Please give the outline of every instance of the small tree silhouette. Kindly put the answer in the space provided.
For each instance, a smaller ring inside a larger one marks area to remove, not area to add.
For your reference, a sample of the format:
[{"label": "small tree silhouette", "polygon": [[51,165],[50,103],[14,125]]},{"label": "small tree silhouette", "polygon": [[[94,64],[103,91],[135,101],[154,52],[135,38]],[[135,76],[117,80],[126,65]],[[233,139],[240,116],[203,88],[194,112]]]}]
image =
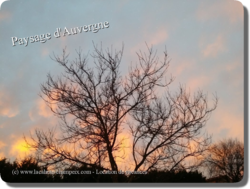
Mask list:
[{"label": "small tree silhouette", "polygon": [[205,164],[209,172],[211,177],[220,177],[224,178],[227,182],[239,182],[243,178],[244,170],[244,144],[236,139],[226,139],[228,140],[223,140],[211,146],[211,148],[209,149],[207,157],[205,159]]}]

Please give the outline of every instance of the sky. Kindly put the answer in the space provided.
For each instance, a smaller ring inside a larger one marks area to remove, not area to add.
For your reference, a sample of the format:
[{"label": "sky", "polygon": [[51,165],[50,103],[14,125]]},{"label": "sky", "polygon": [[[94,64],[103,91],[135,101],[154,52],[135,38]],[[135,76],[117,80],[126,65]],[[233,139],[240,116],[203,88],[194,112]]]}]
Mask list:
[{"label": "sky", "polygon": [[[124,43],[124,53],[121,68],[124,75],[129,65],[137,62],[136,52],[146,50],[146,43],[156,49],[160,58],[166,48],[171,61],[168,73],[173,75],[175,79],[171,86],[171,90],[175,91],[180,83],[185,85],[192,93],[200,89],[208,94],[209,99],[213,99],[213,94],[217,94],[219,100],[217,109],[213,113],[206,126],[207,133],[212,135],[214,142],[226,138],[237,138],[243,142],[244,127],[243,68],[244,68],[243,55],[243,7],[241,3],[231,0],[193,0],[185,1],[181,0],[131,1],[126,0],[120,1],[82,1],[78,0],[60,1],[15,0],[2,3],[0,14],[0,121],[0,156],[10,158],[23,157],[30,152],[24,146],[23,136],[29,136],[36,128],[45,130],[58,124],[58,120],[50,111],[39,95],[40,91],[40,85],[45,82],[48,72],[56,76],[62,72],[60,66],[50,58],[54,53],[60,55],[65,47],[70,54],[70,59],[74,59],[76,55],[75,50],[81,48],[85,54],[93,52],[93,43],[102,44],[103,48],[112,46],[119,50]],[[54,34],[57,28],[66,29],[108,21],[110,27],[102,29],[95,33],[91,31],[79,33],[74,35],[67,35],[56,38]],[[12,39],[26,38],[48,33],[52,34],[51,38],[45,42],[37,42],[21,45],[17,41],[14,47]]]}]

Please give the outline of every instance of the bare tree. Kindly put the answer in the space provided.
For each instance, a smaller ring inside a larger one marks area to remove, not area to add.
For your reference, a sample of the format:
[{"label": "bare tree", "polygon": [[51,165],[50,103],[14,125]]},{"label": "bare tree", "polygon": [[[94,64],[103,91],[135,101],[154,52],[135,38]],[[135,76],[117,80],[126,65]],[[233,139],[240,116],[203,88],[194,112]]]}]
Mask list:
[{"label": "bare tree", "polygon": [[[210,143],[209,137],[203,134],[203,129],[211,113],[217,107],[217,97],[210,109],[208,105],[207,96],[200,91],[191,96],[182,85],[176,94],[171,94],[168,87],[172,82],[172,77],[168,80],[164,79],[169,66],[168,55],[164,52],[163,60],[159,60],[152,48],[148,48],[148,53],[137,52],[138,64],[131,66],[127,76],[122,76],[119,70],[124,49],[117,51],[110,49],[104,50],[94,45],[94,52],[91,56],[95,67],[88,67],[88,58],[83,56],[81,51],[77,52],[78,58],[69,62],[67,53],[64,49],[62,57],[55,56],[52,58],[66,70],[59,78],[53,78],[49,73],[47,82],[41,86],[42,96],[52,111],[61,119],[60,130],[62,135],[55,137],[59,133],[53,130],[47,131],[36,130],[36,136],[32,137],[33,141],[30,145],[38,151],[40,161],[48,165],[58,164],[69,165],[76,164],[116,171],[119,170],[116,159],[116,152],[120,150],[122,141],[117,139],[124,128],[129,128],[132,141],[131,151],[134,171],[147,171],[151,169],[164,168],[172,170],[178,167],[189,168],[184,162],[189,157],[197,157],[205,151]],[[165,96],[160,96],[158,91],[165,91]],[[113,181],[117,182],[117,176],[113,175]]]},{"label": "bare tree", "polygon": [[225,178],[227,182],[238,182],[243,178],[244,168],[244,144],[236,139],[226,139],[228,140],[223,140],[211,146],[211,147],[208,152],[208,155],[205,160],[205,164],[209,172],[211,177],[221,177]]}]

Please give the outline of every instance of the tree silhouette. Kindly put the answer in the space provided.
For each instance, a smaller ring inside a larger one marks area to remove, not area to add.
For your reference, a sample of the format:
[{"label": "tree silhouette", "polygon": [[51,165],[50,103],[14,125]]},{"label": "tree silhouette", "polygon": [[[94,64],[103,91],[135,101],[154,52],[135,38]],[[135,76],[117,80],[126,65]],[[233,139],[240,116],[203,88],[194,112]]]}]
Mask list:
[{"label": "tree silhouette", "polygon": [[228,140],[223,140],[211,146],[211,147],[208,152],[210,152],[209,153],[205,159],[205,164],[209,172],[211,177],[221,177],[225,178],[226,182],[238,182],[243,178],[244,170],[244,144],[236,139],[226,139]]},{"label": "tree silhouette", "polygon": [[206,182],[206,180],[204,176],[202,176],[202,174],[197,171],[193,171],[187,172],[186,170],[170,171],[162,171],[152,170],[154,171],[149,171],[148,174],[142,175],[137,175],[137,178],[132,182],[138,182],[143,183],[148,182],[152,183],[153,182],[158,183],[162,182],[173,183],[193,183]]},{"label": "tree silhouette", "polygon": [[[43,174],[27,173],[27,172],[22,174],[21,175],[20,170],[28,171],[32,171],[36,170],[37,172],[42,171],[47,171],[47,168],[45,167],[40,167],[38,164],[38,163],[35,158],[31,157],[27,157],[19,161],[17,160],[11,163],[5,158],[1,159],[0,162],[0,167],[1,175],[2,179],[6,182],[49,182],[54,181],[53,178],[53,176],[49,174]],[[17,174],[13,174],[13,171],[15,171],[18,170],[18,172]]]},{"label": "tree silhouette", "polygon": [[[123,139],[118,138],[124,129],[128,129],[132,143],[130,150],[133,161],[131,171],[148,171],[152,169],[164,169],[172,170],[180,168],[185,169],[194,166],[183,163],[189,157],[198,157],[206,150],[210,143],[210,137],[205,135],[203,129],[211,113],[217,106],[216,96],[212,107],[208,106],[207,96],[200,90],[192,96],[182,85],[177,93],[171,94],[168,87],[173,81],[172,76],[168,81],[165,77],[169,66],[168,56],[165,50],[161,62],[153,49],[148,47],[148,53],[137,52],[138,64],[131,66],[126,76],[121,76],[120,68],[123,52],[123,48],[119,51],[110,49],[104,50],[94,45],[94,51],[91,55],[93,61],[89,67],[87,56],[83,56],[81,51],[77,51],[77,59],[69,61],[65,48],[61,57],[54,55],[53,59],[63,67],[65,72],[56,79],[48,73],[48,81],[41,86],[42,97],[56,116],[60,118],[60,130],[50,129],[49,131],[37,130],[29,145],[37,151],[39,162],[48,165],[55,165],[59,167],[86,166],[103,170],[119,171],[117,163],[117,158],[125,158],[121,155]],[[118,177],[116,173],[112,177],[113,182],[118,182]],[[133,174],[128,181],[133,181]],[[165,95],[159,95],[162,90]]]}]

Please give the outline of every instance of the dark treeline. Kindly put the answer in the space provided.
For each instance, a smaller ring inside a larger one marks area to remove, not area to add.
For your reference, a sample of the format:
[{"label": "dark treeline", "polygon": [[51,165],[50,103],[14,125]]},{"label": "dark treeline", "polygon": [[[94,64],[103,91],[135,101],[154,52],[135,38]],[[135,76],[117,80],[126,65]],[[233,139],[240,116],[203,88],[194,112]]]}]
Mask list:
[{"label": "dark treeline", "polygon": [[[18,161],[11,162],[5,158],[0,160],[0,167],[1,175],[2,179],[6,182],[68,182],[86,182],[90,183],[97,182],[112,182],[112,174],[96,174],[96,170],[101,171],[100,168],[90,168],[86,166],[78,167],[71,167],[60,171],[77,172],[85,171],[86,172],[91,171],[91,174],[39,174],[37,172],[48,171],[47,167],[39,166],[38,162],[32,157],[29,157],[22,160]],[[197,171],[192,172],[188,172],[185,170],[181,170],[177,171],[150,171],[146,174],[138,174],[134,175],[133,180],[129,180],[129,177],[124,174],[118,174],[118,182],[159,182],[168,182],[172,183],[189,182],[206,182],[206,178],[202,174]],[[29,174],[27,171],[33,171]],[[26,172],[21,173],[21,171],[26,171]],[[33,174],[36,172],[37,174]]]}]

